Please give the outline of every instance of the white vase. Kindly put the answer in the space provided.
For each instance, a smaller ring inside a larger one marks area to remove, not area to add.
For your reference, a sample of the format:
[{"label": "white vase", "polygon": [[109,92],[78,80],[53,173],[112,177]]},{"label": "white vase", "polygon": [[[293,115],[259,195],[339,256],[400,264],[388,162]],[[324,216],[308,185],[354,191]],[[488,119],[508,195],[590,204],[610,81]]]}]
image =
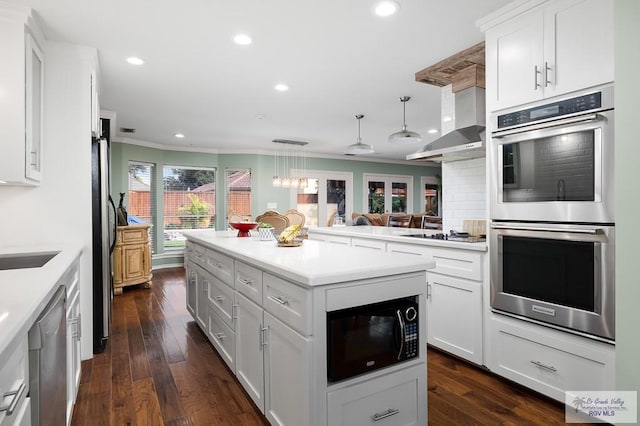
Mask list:
[{"label": "white vase", "polygon": [[260,239],[264,241],[268,240],[272,240],[274,239],[273,228],[258,228]]}]

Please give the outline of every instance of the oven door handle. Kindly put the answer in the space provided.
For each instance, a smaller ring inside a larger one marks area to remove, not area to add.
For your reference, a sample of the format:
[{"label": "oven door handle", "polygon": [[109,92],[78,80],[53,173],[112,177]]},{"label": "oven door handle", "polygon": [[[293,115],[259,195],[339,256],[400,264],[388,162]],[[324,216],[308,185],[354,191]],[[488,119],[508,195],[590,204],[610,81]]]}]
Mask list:
[{"label": "oven door handle", "polygon": [[601,114],[596,113],[592,114],[582,115],[572,117],[525,126],[521,126],[516,128],[512,128],[507,130],[496,131],[491,134],[495,138],[501,138],[510,135],[524,133],[531,131],[550,128],[554,127],[565,126],[569,124],[588,122],[602,119],[604,118]]},{"label": "oven door handle", "polygon": [[527,231],[537,231],[560,232],[571,233],[590,234],[595,235],[603,232],[599,229],[595,228],[574,228],[568,229],[564,228],[542,227],[532,227],[516,225],[491,224],[491,228],[494,229],[518,230]]},{"label": "oven door handle", "polygon": [[491,224],[491,229],[495,229],[505,234],[516,237],[535,238],[546,238],[560,240],[583,242],[604,243],[608,239],[605,233],[600,229],[578,228],[564,229],[548,227],[530,227],[514,225],[509,225]]}]

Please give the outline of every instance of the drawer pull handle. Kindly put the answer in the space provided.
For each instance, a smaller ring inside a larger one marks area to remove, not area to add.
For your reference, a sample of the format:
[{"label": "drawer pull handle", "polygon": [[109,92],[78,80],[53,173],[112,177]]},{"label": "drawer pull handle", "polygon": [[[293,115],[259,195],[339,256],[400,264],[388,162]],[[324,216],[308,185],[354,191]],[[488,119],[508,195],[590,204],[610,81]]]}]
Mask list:
[{"label": "drawer pull handle", "polygon": [[269,299],[279,304],[284,305],[288,305],[289,303],[289,301],[282,297],[278,296],[268,296],[268,300]]},{"label": "drawer pull handle", "polygon": [[236,304],[232,304],[231,307],[232,309],[231,314],[232,320],[237,319],[237,309],[238,305]]},{"label": "drawer pull handle", "polygon": [[396,409],[387,409],[387,410],[381,413],[377,413],[372,416],[372,421],[376,422],[394,415],[399,414],[400,411]]},{"label": "drawer pull handle", "polygon": [[240,278],[239,281],[244,284],[249,286],[252,285],[253,281],[248,279]]},{"label": "drawer pull handle", "polygon": [[12,415],[19,401],[26,389],[26,386],[24,382],[22,382],[19,387],[17,391],[8,392],[3,394],[3,399],[8,397],[13,396],[13,398],[9,404],[5,406],[0,406],[0,412],[5,412],[6,416]]},{"label": "drawer pull handle", "polygon": [[224,300],[224,297],[219,295],[220,296],[215,296],[215,300],[217,301],[221,301]]},{"label": "drawer pull handle", "polygon": [[215,266],[215,267],[219,269],[223,269],[223,265],[221,263],[217,263],[213,265]]},{"label": "drawer pull handle", "polygon": [[222,333],[217,333],[216,332],[215,337],[218,339],[222,341],[223,340],[226,338],[226,337],[227,336]]},{"label": "drawer pull handle", "polygon": [[535,365],[543,369],[553,372],[557,372],[557,370],[556,368],[552,366],[546,365],[538,361],[531,360],[530,362]]}]

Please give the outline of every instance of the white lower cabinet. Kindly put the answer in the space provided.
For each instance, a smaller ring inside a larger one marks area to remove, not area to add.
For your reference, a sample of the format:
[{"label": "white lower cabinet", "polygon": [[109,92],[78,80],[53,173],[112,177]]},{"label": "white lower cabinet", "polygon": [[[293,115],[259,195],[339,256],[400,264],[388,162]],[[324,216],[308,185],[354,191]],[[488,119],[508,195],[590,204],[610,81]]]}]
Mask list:
[{"label": "white lower cabinet", "polygon": [[382,251],[386,251],[386,242],[383,241],[370,239],[352,238],[351,241],[351,245],[354,247],[361,247],[376,250]]},{"label": "white lower cabinet", "polygon": [[197,297],[197,272],[193,263],[189,261],[186,264],[187,279],[186,284],[186,305],[187,309],[195,320],[196,315]]},{"label": "white lower cabinet", "polygon": [[263,321],[263,309],[236,291],[237,316],[236,321],[236,376],[239,381],[258,408],[264,413],[264,374],[263,351],[265,327]]},{"label": "white lower cabinet", "polygon": [[264,323],[266,327],[266,344],[264,348],[265,382],[265,415],[272,425],[304,425],[309,424],[312,393],[310,391],[312,369],[311,358],[311,339],[301,335],[265,311],[264,316]]},{"label": "white lower cabinet", "polygon": [[482,283],[428,272],[427,277],[427,342],[432,345],[458,356],[478,364],[483,364],[482,344],[483,340],[482,305]]},{"label": "white lower cabinet", "polygon": [[197,291],[195,317],[198,323],[205,332],[207,331],[208,321],[208,291],[210,279],[210,275],[201,269],[197,269],[197,276],[196,285]]},{"label": "white lower cabinet", "polygon": [[416,426],[426,424],[427,412],[426,401],[420,400],[425,393],[418,391],[422,388],[426,389],[426,379],[427,373],[425,365],[420,365],[402,370],[392,375],[387,375],[333,391],[328,391],[328,424],[332,426],[398,425],[407,426]]},{"label": "white lower cabinet", "polygon": [[615,389],[615,346],[605,343],[515,319],[493,314],[491,321],[491,347],[488,366],[492,371],[559,401],[565,401],[565,390],[602,391]]},{"label": "white lower cabinet", "polygon": [[224,319],[220,317],[214,307],[209,306],[208,325],[207,333],[210,340],[224,361],[232,371],[236,371],[235,354],[235,331],[228,325]]},{"label": "white lower cabinet", "polygon": [[0,396],[4,396],[0,402],[0,406],[7,409],[0,411],[0,426],[30,425],[30,400],[27,396],[29,392],[29,354],[28,349],[27,336],[25,335],[18,343],[14,345],[4,365],[0,365]]}]

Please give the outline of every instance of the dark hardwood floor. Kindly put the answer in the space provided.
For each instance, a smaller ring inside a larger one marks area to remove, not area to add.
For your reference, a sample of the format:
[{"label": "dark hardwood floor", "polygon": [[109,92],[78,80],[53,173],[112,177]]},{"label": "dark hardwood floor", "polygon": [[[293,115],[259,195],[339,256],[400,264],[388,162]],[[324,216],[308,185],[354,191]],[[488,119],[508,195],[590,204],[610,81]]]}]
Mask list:
[{"label": "dark hardwood floor", "polygon": [[[266,421],[247,396],[186,310],[185,303],[185,274],[182,268],[155,271],[152,289],[127,287],[122,295],[114,297],[112,335],[105,351],[82,363],[81,385],[71,425],[85,426],[112,425],[267,425]],[[436,350],[428,349],[428,412],[430,425],[564,425],[564,407],[558,403]]]}]

